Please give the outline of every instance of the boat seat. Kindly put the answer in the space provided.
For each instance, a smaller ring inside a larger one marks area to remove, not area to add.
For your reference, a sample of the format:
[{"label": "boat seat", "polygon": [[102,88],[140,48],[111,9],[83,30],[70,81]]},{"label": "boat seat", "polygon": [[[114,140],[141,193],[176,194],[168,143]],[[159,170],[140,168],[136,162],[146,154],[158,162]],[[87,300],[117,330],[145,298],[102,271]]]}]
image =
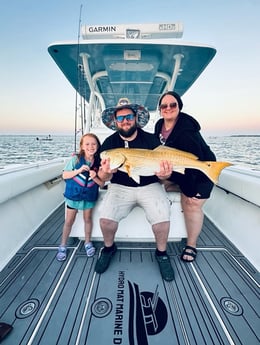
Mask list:
[{"label": "boat seat", "polygon": [[[154,242],[154,238],[153,233],[142,208],[138,206],[136,206],[127,217],[120,221],[116,237],[116,241],[149,242]],[[179,191],[166,193],[171,204],[171,221],[169,237],[169,241],[179,241],[187,236],[182,209],[181,210],[180,195]],[[100,213],[99,212],[102,200],[107,190],[100,190],[99,198],[93,212],[93,220],[92,241],[103,241],[103,236],[99,224]],[[79,211],[71,232],[70,237],[76,237],[84,240],[84,232],[83,211]],[[142,230],[140,234],[140,229]],[[138,224],[138,227],[135,225]]]}]

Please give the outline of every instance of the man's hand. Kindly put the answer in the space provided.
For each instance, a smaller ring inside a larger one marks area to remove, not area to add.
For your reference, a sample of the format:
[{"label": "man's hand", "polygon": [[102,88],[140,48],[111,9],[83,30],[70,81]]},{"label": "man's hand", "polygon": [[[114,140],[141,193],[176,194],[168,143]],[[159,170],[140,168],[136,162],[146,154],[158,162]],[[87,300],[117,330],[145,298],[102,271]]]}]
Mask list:
[{"label": "man's hand", "polygon": [[101,162],[101,167],[103,172],[106,173],[111,173],[110,164],[110,158],[106,159],[102,159]]},{"label": "man's hand", "polygon": [[110,158],[106,159],[101,160],[101,165],[98,172],[98,176],[101,180],[105,181],[109,181],[112,177],[114,172],[115,173],[117,170],[118,169],[113,169],[113,171],[110,167]]},{"label": "man's hand", "polygon": [[160,170],[159,172],[155,172],[155,174],[158,178],[162,180],[167,179],[171,176],[173,169],[173,165],[168,161],[161,161],[160,164]]}]

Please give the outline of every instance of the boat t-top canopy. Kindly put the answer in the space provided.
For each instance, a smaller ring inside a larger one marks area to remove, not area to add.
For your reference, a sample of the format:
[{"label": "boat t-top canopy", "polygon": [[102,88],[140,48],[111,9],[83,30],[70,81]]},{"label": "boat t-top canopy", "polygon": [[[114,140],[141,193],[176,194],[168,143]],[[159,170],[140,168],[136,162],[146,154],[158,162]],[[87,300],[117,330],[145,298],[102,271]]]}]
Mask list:
[{"label": "boat t-top canopy", "polygon": [[68,80],[77,91],[89,104],[89,112],[93,114],[93,107],[97,108],[97,102],[100,110],[114,106],[120,97],[128,97],[131,102],[141,104],[151,111],[157,110],[159,96],[167,90],[174,90],[182,95],[187,91],[214,57],[216,50],[209,46],[184,42],[178,38],[182,37],[183,28],[181,23],[161,23],[159,24],[115,25],[82,26],[82,39],[78,42],[54,43],[49,46],[48,51]]}]

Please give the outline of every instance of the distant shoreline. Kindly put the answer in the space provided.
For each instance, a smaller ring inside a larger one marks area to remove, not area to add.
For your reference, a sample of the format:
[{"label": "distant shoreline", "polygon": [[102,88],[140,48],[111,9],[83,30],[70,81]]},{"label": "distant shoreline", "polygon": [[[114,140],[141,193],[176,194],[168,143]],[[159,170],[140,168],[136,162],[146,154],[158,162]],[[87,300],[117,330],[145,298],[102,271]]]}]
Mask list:
[{"label": "distant shoreline", "polygon": [[[210,134],[204,133],[204,136],[208,138],[227,137],[260,137],[260,134]],[[30,134],[24,133],[5,133],[0,131],[0,136],[2,137],[13,136],[17,136],[32,137],[39,138],[46,137],[46,134],[36,134],[28,133]],[[55,133],[51,134],[52,139],[53,138],[56,137],[72,137],[76,136],[72,133]]]},{"label": "distant shoreline", "polygon": [[249,135],[245,134],[237,134],[233,135],[229,135],[229,137],[260,137],[260,133],[259,135],[255,134],[250,134],[252,135],[248,134]]}]

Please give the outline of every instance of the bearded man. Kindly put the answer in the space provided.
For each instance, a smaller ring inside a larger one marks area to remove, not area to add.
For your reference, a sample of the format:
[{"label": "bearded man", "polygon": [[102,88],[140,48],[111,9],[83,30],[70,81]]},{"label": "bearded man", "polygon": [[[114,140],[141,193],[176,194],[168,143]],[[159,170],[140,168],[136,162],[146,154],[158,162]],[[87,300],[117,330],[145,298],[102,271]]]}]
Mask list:
[{"label": "bearded man", "polygon": [[[101,167],[98,173],[99,178],[105,181],[110,181],[106,194],[102,202],[101,209],[100,225],[104,240],[104,246],[95,267],[95,271],[100,274],[106,271],[112,258],[117,250],[116,244],[114,242],[115,236],[120,220],[126,217],[136,205],[142,207],[151,226],[153,231],[156,243],[155,257],[158,263],[162,278],[167,281],[172,281],[174,278],[174,272],[166,249],[170,225],[170,205],[165,191],[162,187],[160,180],[166,179],[172,174],[172,165],[167,161],[162,161],[160,165],[160,171],[151,176],[141,176],[139,185],[126,173],[118,170],[111,170],[109,159],[105,159],[101,161]],[[145,132],[142,128],[148,123],[150,115],[147,109],[137,104],[131,104],[128,99],[124,98],[119,100],[117,107],[105,109],[102,114],[102,121],[109,128],[115,131],[112,135],[106,138],[100,149],[101,152],[111,149],[120,148],[129,148],[154,149],[161,144],[159,139],[151,133]]]}]

